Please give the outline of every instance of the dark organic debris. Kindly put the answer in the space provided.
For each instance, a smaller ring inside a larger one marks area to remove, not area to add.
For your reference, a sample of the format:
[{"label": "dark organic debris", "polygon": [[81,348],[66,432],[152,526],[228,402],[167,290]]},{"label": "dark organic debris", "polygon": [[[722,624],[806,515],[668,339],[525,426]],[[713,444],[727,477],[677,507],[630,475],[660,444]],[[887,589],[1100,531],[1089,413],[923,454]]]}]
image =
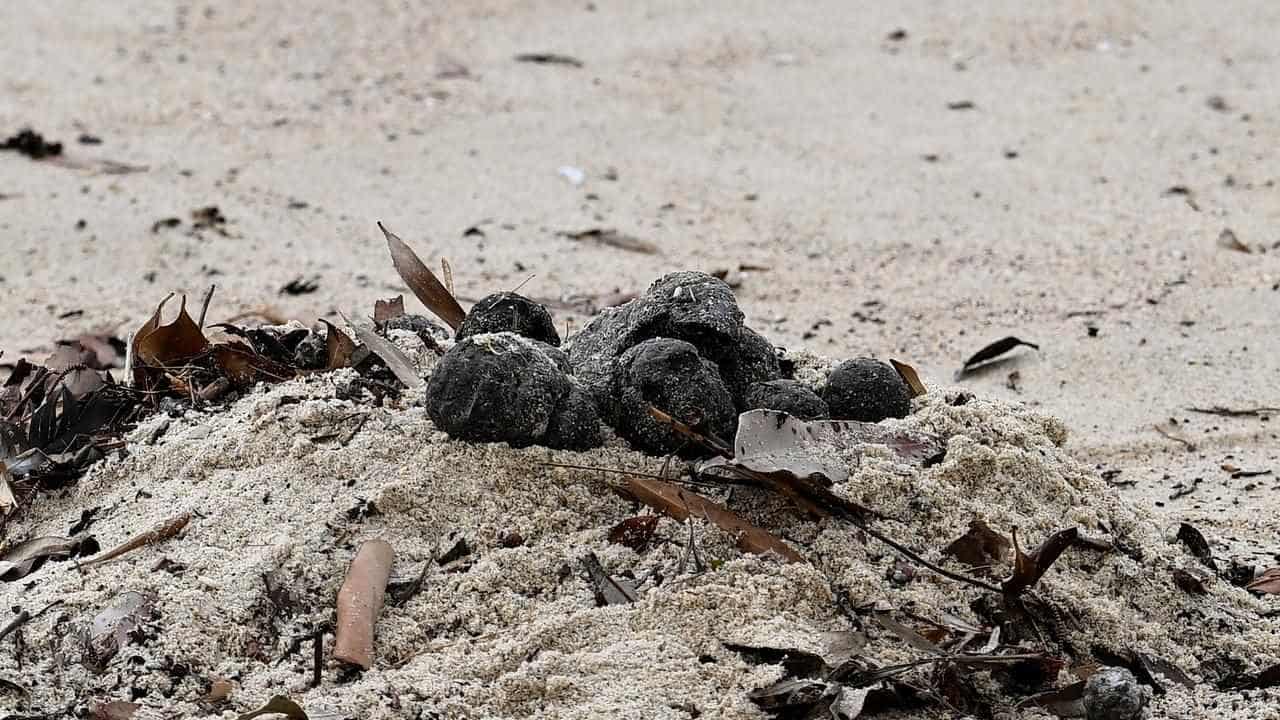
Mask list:
[{"label": "dark organic debris", "polygon": [[256,710],[237,716],[236,720],[252,720],[260,716],[276,714],[285,716],[287,720],[309,720],[308,715],[299,704],[283,695],[278,695],[273,697],[266,703]]},{"label": "dark organic debris", "polygon": [[48,141],[39,133],[29,128],[25,128],[4,140],[0,145],[0,151],[15,151],[33,160],[40,160],[61,155],[63,151],[63,143]]},{"label": "dark organic debris", "polygon": [[1247,590],[1261,594],[1267,594],[1280,595],[1280,567],[1274,567],[1266,570],[1246,585]]},{"label": "dark organic debris", "polygon": [[1089,720],[1135,720],[1141,717],[1147,701],[1147,694],[1130,671],[1124,668],[1110,667],[1094,673],[1085,683],[1083,694],[1083,704]]},{"label": "dark organic debris", "polygon": [[121,594],[117,603],[99,613],[93,618],[89,634],[89,641],[97,663],[102,666],[121,649],[128,645],[134,632],[152,616],[155,598],[138,592],[130,591]]},{"label": "dark organic debris", "polygon": [[312,293],[319,289],[319,285],[318,278],[309,279],[299,276],[286,284],[280,288],[279,293],[296,296]]},{"label": "dark organic debris", "polygon": [[947,108],[951,110],[971,110],[976,109],[976,105],[973,101],[965,100],[958,101],[947,102]]},{"label": "dark organic debris", "polygon": [[1176,538],[1206,567],[1217,573],[1218,568],[1213,556],[1211,546],[1203,534],[1196,528],[1189,523],[1183,522],[1179,526]]},{"label": "dark organic debris", "polygon": [[18,544],[7,550],[0,558],[0,582],[12,582],[24,578],[42,567],[45,562],[51,560],[63,560],[81,555],[97,552],[99,546],[92,536],[77,536],[68,538],[54,537],[37,537]]},{"label": "dark organic debris", "polygon": [[1059,531],[1051,535],[1029,554],[1023,552],[1018,544],[1016,529],[1013,533],[1013,542],[1015,554],[1014,573],[1002,583],[1002,590],[1007,597],[1016,598],[1024,592],[1032,588],[1065,550],[1078,542],[1079,530],[1075,527]]},{"label": "dark organic debris", "polygon": [[78,565],[81,570],[103,564],[120,557],[135,550],[176,537],[187,525],[191,518],[191,513],[183,513],[160,524],[148,531],[133,537],[107,552]]},{"label": "dark organic debris", "polygon": [[943,552],[972,567],[984,568],[1005,563],[1012,548],[1010,541],[992,529],[982,519],[975,519],[970,522],[969,530],[965,534],[948,545]]},{"label": "dark organic debris", "polygon": [[1039,345],[1025,341],[1013,336],[1009,336],[996,341],[982,348],[967,360],[957,374],[957,380],[979,367],[985,365],[1020,346],[1026,346],[1039,351]]},{"label": "dark organic debris", "polygon": [[637,599],[635,588],[629,580],[612,576],[604,570],[594,552],[588,552],[583,558],[582,563],[594,592],[597,604],[601,606],[634,603]]},{"label": "dark organic debris", "polygon": [[514,58],[516,62],[562,65],[577,68],[583,67],[584,63],[580,60],[572,56],[561,54],[545,52],[533,52],[531,53],[523,53],[517,54]]},{"label": "dark organic debris", "polygon": [[1205,578],[1199,574],[1183,568],[1177,568],[1172,571],[1172,577],[1175,583],[1180,589],[1189,594],[1196,595],[1203,595],[1208,592],[1205,582]]},{"label": "dark organic debris", "polygon": [[687,448],[687,442],[669,427],[655,420],[649,413],[649,407],[656,407],[698,430],[722,437],[732,434],[736,415],[734,402],[714,363],[701,357],[696,347],[687,342],[666,338],[656,338],[644,341],[624,352],[615,365],[612,396],[617,399],[617,427],[619,434],[641,450],[658,455],[673,453]]},{"label": "dark organic debris", "polygon": [[1280,414],[1280,407],[1263,406],[1246,408],[1234,408],[1223,406],[1214,406],[1210,407],[1190,407],[1186,410],[1198,413],[1216,415],[1226,417],[1264,417],[1275,414]]},{"label": "dark organic debris", "polygon": [[1276,664],[1267,667],[1255,673],[1231,675],[1218,682],[1221,688],[1231,690],[1242,690],[1270,688],[1280,686],[1280,664]]},{"label": "dark organic debris", "polygon": [[655,254],[659,252],[659,248],[655,244],[637,237],[622,233],[612,228],[593,228],[585,230],[558,233],[563,237],[580,242],[591,242],[631,252],[646,254]]},{"label": "dark organic debris", "polygon": [[609,542],[627,547],[638,553],[644,552],[652,542],[659,519],[658,515],[641,515],[625,519],[611,528],[607,536]]}]

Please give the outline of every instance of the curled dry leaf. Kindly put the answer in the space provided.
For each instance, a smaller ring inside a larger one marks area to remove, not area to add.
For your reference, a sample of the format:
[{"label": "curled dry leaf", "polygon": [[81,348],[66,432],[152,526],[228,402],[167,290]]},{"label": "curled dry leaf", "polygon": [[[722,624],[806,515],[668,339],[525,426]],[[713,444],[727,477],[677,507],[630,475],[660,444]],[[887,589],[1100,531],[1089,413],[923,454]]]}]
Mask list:
[{"label": "curled dry leaf", "polygon": [[163,309],[169,298],[162,301],[150,319],[134,334],[132,342],[135,361],[140,361],[149,367],[164,368],[180,365],[208,350],[209,344],[201,329],[186,311],[186,299],[183,295],[177,317],[171,323],[160,325]]},{"label": "curled dry leaf", "polygon": [[1015,568],[1013,574],[1003,582],[1002,589],[1006,596],[1015,598],[1033,587],[1067,548],[1076,543],[1079,533],[1078,528],[1073,527],[1056,532],[1047,538],[1030,554],[1024,553],[1018,546],[1016,528],[1013,534],[1013,542],[1015,553]]},{"label": "curled dry leaf", "polygon": [[373,318],[376,325],[380,327],[391,320],[405,315],[404,300],[402,294],[388,300],[379,300],[375,301]]},{"label": "curled dry leaf", "polygon": [[774,552],[786,561],[793,562],[803,561],[803,556],[773,534],[748,522],[724,506],[694,492],[655,478],[631,477],[619,491],[623,495],[664,513],[678,521],[684,521],[690,516],[702,518],[723,530],[737,537],[737,545],[743,551],[758,554]]},{"label": "curled dry leaf", "polygon": [[320,320],[326,327],[326,370],[332,370],[351,367],[355,364],[354,359],[357,349],[356,343],[345,333],[327,320]]},{"label": "curled dry leaf", "polygon": [[386,238],[395,268],[401,277],[427,309],[438,316],[456,331],[461,325],[466,313],[449,290],[406,243],[380,223],[377,225]]},{"label": "curled dry leaf", "polygon": [[996,341],[982,348],[968,359],[957,374],[957,378],[962,377],[979,366],[986,364],[1021,346],[1026,346],[1039,351],[1039,346],[1034,343],[1024,341],[1016,337],[1010,336]]},{"label": "curled dry leaf", "polygon": [[948,545],[944,550],[944,554],[951,556],[964,563],[974,567],[985,567],[1005,562],[1011,547],[1009,540],[992,529],[982,519],[975,519],[970,522],[969,530],[965,534]]}]

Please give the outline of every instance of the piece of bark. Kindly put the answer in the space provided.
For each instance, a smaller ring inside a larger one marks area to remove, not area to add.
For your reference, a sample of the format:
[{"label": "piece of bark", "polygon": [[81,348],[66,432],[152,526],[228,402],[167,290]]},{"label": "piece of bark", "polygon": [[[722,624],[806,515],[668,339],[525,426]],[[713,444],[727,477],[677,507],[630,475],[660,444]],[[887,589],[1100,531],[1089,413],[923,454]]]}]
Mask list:
[{"label": "piece of bark", "polygon": [[352,562],[343,585],[337,596],[337,622],[334,658],[367,670],[372,666],[374,654],[374,627],[381,610],[395,552],[388,542],[378,539],[363,543]]}]

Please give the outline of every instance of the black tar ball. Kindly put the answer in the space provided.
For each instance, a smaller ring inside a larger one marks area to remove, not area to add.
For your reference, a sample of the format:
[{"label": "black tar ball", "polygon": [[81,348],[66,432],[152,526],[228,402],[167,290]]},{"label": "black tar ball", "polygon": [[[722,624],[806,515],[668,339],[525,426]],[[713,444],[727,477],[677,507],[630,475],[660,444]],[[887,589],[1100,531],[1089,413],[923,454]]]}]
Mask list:
[{"label": "black tar ball", "polygon": [[652,418],[648,412],[651,405],[698,429],[711,432],[723,438],[732,438],[736,423],[735,406],[715,364],[701,357],[695,347],[686,341],[655,337],[626,350],[615,367],[613,377],[614,394],[618,403],[618,433],[639,449],[654,454],[668,454],[688,445],[686,439]]},{"label": "black tar ball", "polygon": [[831,372],[823,391],[823,398],[828,403],[831,419],[877,422],[887,418],[903,418],[910,412],[910,390],[894,368],[887,364],[870,358],[859,358],[843,362]]},{"label": "black tar ball", "polygon": [[510,292],[501,292],[489,295],[477,302],[467,314],[457,332],[457,340],[484,333],[511,332],[558,347],[561,341],[549,311],[542,305],[518,294]]},{"label": "black tar ball", "polygon": [[795,380],[780,379],[752,384],[746,391],[743,400],[743,411],[755,409],[765,409],[781,411],[803,420],[825,419],[829,414],[827,403],[805,384]]}]

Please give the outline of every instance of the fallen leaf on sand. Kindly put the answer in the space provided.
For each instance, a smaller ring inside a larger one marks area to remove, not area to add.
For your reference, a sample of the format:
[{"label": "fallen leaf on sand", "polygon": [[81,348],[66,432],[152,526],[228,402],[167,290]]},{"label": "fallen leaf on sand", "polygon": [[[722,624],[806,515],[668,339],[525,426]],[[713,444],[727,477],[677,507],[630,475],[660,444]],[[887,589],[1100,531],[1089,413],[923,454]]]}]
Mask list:
[{"label": "fallen leaf on sand", "polygon": [[288,720],[309,720],[307,713],[294,701],[282,695],[278,695],[273,697],[261,707],[253,711],[239,715],[235,720],[251,720],[262,715],[277,714],[285,715]]},{"label": "fallen leaf on sand", "polygon": [[438,316],[456,331],[460,326],[466,314],[453,295],[447,288],[406,243],[380,223],[377,225],[386,238],[395,268],[405,282],[427,309]]},{"label": "fallen leaf on sand", "polygon": [[893,359],[889,359],[891,364],[910,389],[912,398],[927,394],[927,388],[920,379],[917,372],[912,366]]},{"label": "fallen leaf on sand", "polygon": [[355,364],[354,359],[357,349],[356,343],[344,332],[328,321],[323,319],[319,321],[326,326],[326,370],[330,370],[351,367]]},{"label": "fallen leaf on sand", "polygon": [[10,582],[21,579],[39,569],[48,559],[64,559],[81,554],[96,552],[99,544],[91,537],[75,537],[71,538],[51,537],[38,537],[18,544],[8,551],[0,560],[0,581]]},{"label": "fallen leaf on sand", "polygon": [[1202,533],[1189,523],[1183,522],[1179,527],[1176,537],[1201,563],[1212,570],[1217,571],[1217,565],[1214,559],[1210,544]]},{"label": "fallen leaf on sand", "polygon": [[702,518],[736,537],[738,546],[743,551],[758,554],[774,552],[787,561],[794,562],[803,561],[803,556],[773,534],[748,522],[724,506],[689,490],[656,478],[630,477],[618,492],[630,498],[662,512],[681,522],[691,516]]},{"label": "fallen leaf on sand", "polygon": [[1280,595],[1280,567],[1274,567],[1265,571],[1259,576],[1247,585],[1246,589],[1250,591],[1265,594],[1273,594]]},{"label": "fallen leaf on sand", "polygon": [[130,720],[141,707],[135,703],[124,701],[116,700],[106,702],[96,701],[91,707],[90,713],[93,720]]},{"label": "fallen leaf on sand", "polygon": [[1039,350],[1039,346],[1034,343],[1024,341],[1016,337],[1010,336],[996,341],[982,348],[968,359],[957,374],[957,379],[961,378],[978,367],[984,365],[1021,346],[1029,347],[1035,350]]},{"label": "fallen leaf on sand", "polygon": [[992,529],[982,519],[975,519],[970,522],[969,530],[965,534],[948,545],[943,552],[970,566],[983,567],[1004,563],[1011,548],[1009,540]]},{"label": "fallen leaf on sand", "polygon": [[637,599],[634,587],[628,580],[614,577],[610,575],[604,570],[597,557],[593,552],[588,552],[582,561],[593,587],[596,598],[597,604],[603,606],[609,605],[634,603]]},{"label": "fallen leaf on sand", "polygon": [[646,254],[656,254],[660,250],[657,246],[650,242],[637,237],[625,234],[610,228],[592,228],[587,230],[559,233],[562,237],[581,242],[591,242],[631,252]]},{"label": "fallen leaf on sand", "polygon": [[425,383],[410,359],[397,347],[391,342],[370,329],[350,322],[344,315],[343,319],[354,329],[358,339],[380,358],[384,361],[393,374],[407,387],[413,388],[421,386]]},{"label": "fallen leaf on sand", "polygon": [[177,317],[168,324],[160,325],[162,312],[169,298],[161,302],[152,317],[134,334],[133,341],[134,357],[148,366],[162,368],[178,365],[205,352],[210,346],[201,329],[186,311],[186,299],[183,295]]},{"label": "fallen leaf on sand", "polygon": [[404,300],[402,294],[388,300],[376,300],[375,302],[373,318],[376,325],[380,327],[391,320],[405,315]]}]

